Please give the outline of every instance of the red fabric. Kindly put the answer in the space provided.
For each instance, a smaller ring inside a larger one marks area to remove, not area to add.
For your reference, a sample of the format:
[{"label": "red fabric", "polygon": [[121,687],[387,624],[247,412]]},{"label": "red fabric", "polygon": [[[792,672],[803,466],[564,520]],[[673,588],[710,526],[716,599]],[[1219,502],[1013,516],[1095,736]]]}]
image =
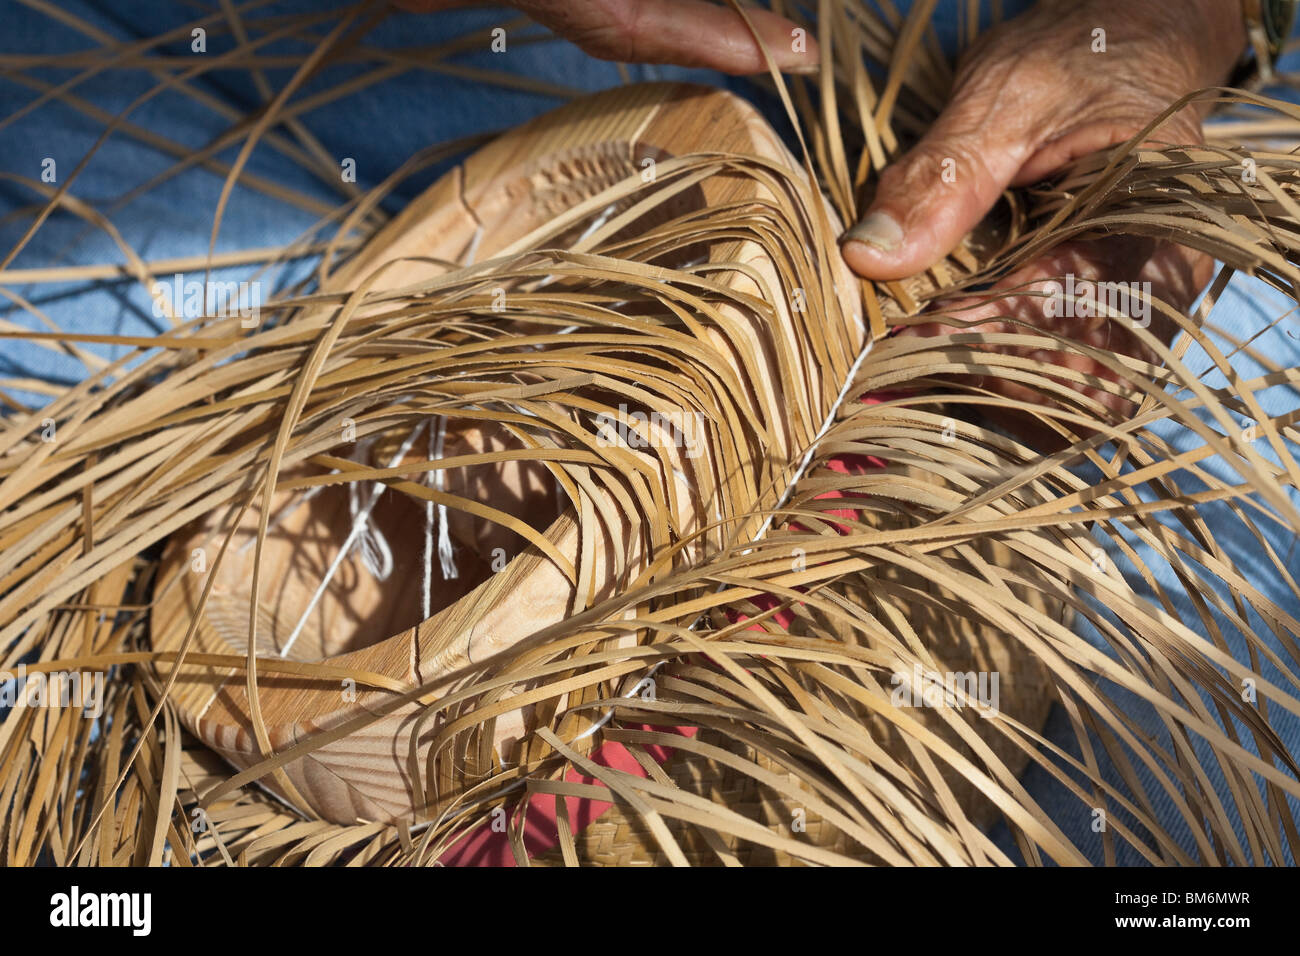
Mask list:
[{"label": "red fabric", "polygon": [[[467,835],[440,856],[439,861],[448,866],[516,866],[507,831],[486,824]],[[523,841],[528,856],[532,858],[558,845],[556,797],[550,794],[532,794],[527,799],[527,813],[524,823]],[[589,758],[598,765],[646,778],[646,772],[622,743],[602,743]],[[572,797],[565,797],[570,827],[577,834],[613,806],[610,802]],[[657,763],[662,764],[672,756],[673,749],[655,745],[644,748]],[[598,784],[597,780],[570,768],[564,779],[571,783]],[[698,730],[693,727],[666,728],[641,725],[639,729],[675,732],[692,738]],[[522,812],[522,807],[516,804],[506,827],[513,829],[515,816]]]},{"label": "red fabric", "polygon": [[[449,866],[515,866],[515,860],[507,833],[486,824],[464,837],[441,855],[438,861]],[[555,797],[549,794],[533,794],[528,797],[523,842],[530,859],[553,848],[559,843]],[[593,752],[590,759],[598,765],[645,778],[647,773],[623,745],[611,742],[603,744]],[[571,828],[576,834],[596,820],[613,805],[608,802],[568,796],[566,803]],[[861,474],[883,467],[884,463],[875,457],[860,455],[847,455],[829,460],[826,467],[837,474]],[[782,602],[771,594],[763,594],[752,599],[761,610],[771,610]],[[645,749],[661,765],[672,756],[672,748],[656,746]],[[692,738],[699,730],[694,727],[657,728],[642,724],[642,729],[668,731]],[[564,779],[571,783],[599,784],[596,780],[570,768]],[[789,609],[773,614],[773,619],[781,628],[788,628],[795,616]],[[851,519],[857,514],[853,509],[829,510],[829,516]],[[838,490],[817,496],[819,500],[844,497]],[[506,828],[513,828],[513,820],[522,808],[516,804]],[[731,621],[745,620],[745,615],[729,611]],[[864,403],[873,404],[886,399],[870,396],[863,399]],[[795,521],[790,527],[799,530],[808,530]],[[841,534],[849,532],[846,526],[836,525]]]}]

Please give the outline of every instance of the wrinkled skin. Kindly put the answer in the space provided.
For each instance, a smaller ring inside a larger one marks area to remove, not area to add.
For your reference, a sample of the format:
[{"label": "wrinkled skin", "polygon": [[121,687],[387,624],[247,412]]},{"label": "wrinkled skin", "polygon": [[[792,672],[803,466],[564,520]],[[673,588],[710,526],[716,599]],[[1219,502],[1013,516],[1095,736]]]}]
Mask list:
[{"label": "wrinkled skin", "polygon": [[[768,71],[762,51],[742,17],[730,7],[700,0],[510,0],[509,4],[596,58],[613,61],[664,64],[712,69],[729,74],[748,74]],[[812,72],[818,68],[818,49],[813,37],[804,37],[803,50],[796,52],[792,40],[793,23],[768,11],[749,9],[748,17],[781,71]],[[396,0],[396,5],[409,11],[422,12],[469,5],[459,0]]]},{"label": "wrinkled skin", "polygon": [[[842,252],[853,270],[868,278],[891,279],[915,275],[944,256],[987,214],[1007,186],[1026,186],[1050,177],[1077,158],[1130,140],[1181,95],[1224,82],[1247,44],[1237,0],[1146,0],[1043,0],[1024,14],[989,32],[962,57],[949,105],[923,140],[884,171],[868,214],[881,212],[901,226],[902,239],[889,251],[846,237]],[[1212,277],[1213,261],[1204,254],[1176,245],[1125,236],[1064,243],[1000,281],[994,289],[1044,289],[1043,279],[1072,273],[1080,280],[1151,283],[1151,294],[1185,311]],[[1046,315],[1044,295],[947,302],[942,312],[964,323],[1011,315],[1036,327],[1144,360],[1153,358],[1123,321]],[[1191,105],[1168,119],[1149,138],[1154,144],[1188,144],[1202,141],[1199,113]],[[1086,356],[1050,353],[1055,362],[1114,382],[1116,376]],[[1006,397],[1041,402],[1040,394],[1011,381],[993,380],[982,383]],[[1134,407],[1122,396],[1073,385],[1115,412],[1126,415]],[[1151,331],[1168,343],[1176,329],[1153,308]],[[922,335],[958,330],[938,321],[904,329],[901,334]],[[986,321],[974,327],[981,332],[1025,332],[1008,322]],[[942,162],[955,159],[956,183],[942,183]],[[1093,30],[1106,30],[1106,53],[1093,52]],[[1030,349],[1004,349],[1028,357]]]}]

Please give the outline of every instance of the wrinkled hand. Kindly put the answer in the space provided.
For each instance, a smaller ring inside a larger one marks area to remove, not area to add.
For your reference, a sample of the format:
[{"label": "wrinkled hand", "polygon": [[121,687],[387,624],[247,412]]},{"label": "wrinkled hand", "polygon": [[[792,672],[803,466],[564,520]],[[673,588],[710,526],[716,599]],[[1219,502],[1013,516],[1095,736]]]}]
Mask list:
[{"label": "wrinkled hand", "polygon": [[[509,0],[509,4],[595,57],[612,61],[663,64],[713,69],[730,74],[766,73],[767,67],[761,48],[741,16],[731,7],[699,0]],[[802,35],[796,45],[793,22],[768,11],[748,8],[747,15],[781,71],[810,72],[817,70],[819,48],[811,35]],[[416,13],[467,5],[463,0],[394,0],[399,7]]]},{"label": "wrinkled hand", "polygon": [[[1224,82],[1247,42],[1237,0],[1042,0],[1025,14],[987,33],[960,63],[951,102],[924,138],[883,172],[872,206],[859,224],[845,234],[842,252],[850,267],[865,278],[898,279],[919,273],[946,255],[986,215],[1007,187],[1030,185],[1054,174],[1076,158],[1128,141],[1181,95]],[[1012,315],[1037,327],[1137,358],[1152,359],[1126,324],[1098,316],[1072,319],[1060,316],[1071,309],[1046,306],[1045,282],[1071,273],[1078,281],[1151,282],[1150,293],[1178,309],[1187,309],[1212,276],[1213,260],[1198,252],[1172,244],[1123,237],[1068,242],[997,283],[996,290],[1026,287],[1041,294],[947,304],[942,311],[963,323]],[[1200,115],[1190,106],[1170,117],[1152,136],[1153,142],[1184,144],[1201,142]],[[1099,363],[1079,354],[1035,355],[1113,382],[1118,378]],[[1039,392],[997,379],[984,384],[1007,397],[1042,402]],[[1122,415],[1132,410],[1125,398],[1075,384],[1076,388]],[[1151,331],[1169,342],[1175,329],[1152,309]],[[904,329],[902,334],[937,334],[957,329],[939,322]],[[1010,323],[989,320],[975,328],[981,332],[1024,332]],[[1105,52],[1094,52],[1097,28],[1105,30]],[[1001,349],[1028,357],[1030,349]]]}]

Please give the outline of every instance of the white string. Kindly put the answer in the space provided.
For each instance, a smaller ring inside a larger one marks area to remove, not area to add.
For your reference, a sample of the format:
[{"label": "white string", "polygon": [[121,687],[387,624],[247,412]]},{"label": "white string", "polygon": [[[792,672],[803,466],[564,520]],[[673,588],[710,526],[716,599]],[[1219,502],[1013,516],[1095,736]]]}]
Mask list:
[{"label": "white string", "polygon": [[[810,444],[794,474],[776,505],[754,537],[755,542],[769,530],[777,512],[787,504],[797,483],[802,479],[821,441],[829,431],[846,400],[862,364],[870,352],[875,341],[868,337],[867,343],[859,353],[840,391],[830,409],[818,432]],[[751,548],[741,553],[748,553]]]},{"label": "white string", "polygon": [[[443,577],[448,580],[457,579],[458,573],[450,531],[447,505],[439,503],[437,507],[438,541],[438,551]],[[434,438],[434,460],[441,460],[444,455],[446,420],[440,416]],[[433,480],[436,490],[445,491],[445,470],[439,469],[433,473]]]},{"label": "white string", "polygon": [[[385,581],[391,575],[394,565],[392,553],[385,536],[379,528],[366,522],[354,547],[358,552],[363,565],[377,581]],[[355,521],[358,513],[360,498],[360,489],[356,483],[348,483],[348,493],[350,514]]]},{"label": "white string", "polygon": [[[285,506],[269,520],[267,531],[268,536],[279,524],[299,507],[309,501],[328,486],[322,485],[313,487]],[[243,554],[256,543],[256,536],[252,536],[239,547],[236,553]],[[329,474],[338,474],[338,469],[331,469]]]},{"label": "white string", "polygon": [[617,210],[617,203],[613,202],[608,205],[590,224],[579,237],[574,245],[579,244],[593,234],[607,222]]},{"label": "white string", "polygon": [[[435,513],[434,502],[426,499],[425,506],[425,527],[423,573],[422,584],[422,620],[428,620],[431,616],[431,589],[432,559],[434,536]],[[434,460],[435,454],[434,449],[435,439],[434,435],[430,433],[428,457],[430,461]]]},{"label": "white string", "polygon": [[[374,482],[370,499],[354,517],[352,529],[317,588],[285,645],[281,648],[279,656],[285,657],[301,633],[308,619],[327,588],[329,583],[349,552],[353,543],[366,527],[370,513],[377,503],[385,487],[382,482]],[[412,431],[387,467],[392,468],[397,466],[407,454],[424,425],[419,425]]]},{"label": "white string", "polygon": [[[575,247],[581,243],[607,222],[617,209],[617,203],[611,203],[592,221],[574,243]],[[531,286],[532,291],[537,291],[558,280],[559,276],[554,274],[548,274]]]},{"label": "white string", "polygon": [[484,234],[484,225],[478,224],[467,248],[462,264],[464,266],[469,266],[474,264],[479,246]]},{"label": "white string", "polygon": [[[437,524],[438,552],[444,581],[458,578],[447,518],[447,509],[444,504],[425,501],[425,540],[422,587],[422,617],[426,620],[431,616],[432,560],[434,528]],[[446,419],[439,415],[436,429],[430,431],[428,461],[442,460],[445,437]],[[474,264],[485,230],[483,223],[478,223],[462,258],[462,266],[467,267]],[[442,468],[432,472],[431,483],[435,490],[444,491],[444,473]]]},{"label": "white string", "polygon": [[[767,533],[778,511],[784,507],[809,466],[819,444],[831,428],[846,400],[862,364],[875,344],[869,334],[867,340],[851,367],[840,391],[830,408],[819,430],[810,444],[794,474],[766,520],[752,539],[755,543]],[[627,692],[621,695],[625,700],[637,695],[651,682],[653,677],[667,662],[663,659],[653,665],[646,674]],[[606,708],[602,716],[588,728],[574,738],[573,744],[592,735],[612,719],[614,707]],[[688,629],[695,630],[706,616],[702,613]],[[715,594],[724,590],[729,586],[721,583],[715,590]],[[748,548],[741,553],[749,553],[753,548]]]},{"label": "white string", "polygon": [[[434,529],[437,524],[438,552],[444,581],[459,577],[450,536],[446,505],[430,501],[425,501],[425,539],[422,586],[422,617],[426,620],[431,617],[432,563]],[[430,431],[428,461],[442,460],[445,437],[446,418],[439,415],[436,428]],[[478,224],[463,257],[463,265],[468,266],[474,263],[484,232],[483,224]],[[441,468],[431,472],[431,483],[435,490],[444,491],[444,473]]]}]

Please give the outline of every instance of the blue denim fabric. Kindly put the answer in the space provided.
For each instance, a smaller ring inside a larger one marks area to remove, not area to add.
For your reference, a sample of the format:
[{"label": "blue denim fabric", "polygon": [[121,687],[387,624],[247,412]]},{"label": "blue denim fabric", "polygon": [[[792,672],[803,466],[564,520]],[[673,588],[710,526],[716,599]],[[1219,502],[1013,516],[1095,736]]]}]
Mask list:
[{"label": "blue denim fabric", "polygon": [[[560,103],[553,97],[483,85],[439,73],[416,71],[374,85],[305,114],[304,121],[332,156],[354,158],[360,187],[380,182],[418,149],[453,138],[513,126]],[[105,204],[168,169],[175,160],[117,131],[78,176],[71,193],[108,213],[130,247],[146,259],[206,254],[223,177],[194,168],[111,211]],[[14,288],[62,329],[142,336],[162,331],[164,320],[154,317],[147,295],[132,279],[106,282],[79,281]],[[61,183],[67,180],[103,129],[63,102],[42,104],[0,133],[0,172],[39,181],[43,159],[54,158]],[[522,32],[510,35],[508,56],[484,50],[459,56],[456,61],[590,91],[621,83],[618,70],[554,39],[524,44]],[[1266,331],[1268,324],[1293,306],[1257,281],[1238,276],[1213,312],[1214,324],[1255,346],[1282,366],[1300,366],[1300,341],[1293,316]],[[313,225],[315,215],[242,186],[233,192],[214,247],[220,251],[285,244]],[[52,216],[12,268],[123,261],[111,237],[73,216]],[[120,41],[151,37],[193,18],[189,7],[110,0],[68,0],[59,4]],[[127,119],[193,150],[225,130],[227,121],[172,90],[136,106]],[[514,14],[490,9],[429,16],[395,15],[365,39],[370,47],[433,45],[466,32],[503,23]],[[1268,565],[1257,540],[1229,516],[1225,505],[1204,508],[1207,522],[1230,560],[1286,611],[1300,618],[1300,608]],[[96,42],[24,6],[5,7],[0,51],[12,54],[54,53],[92,48]],[[1097,862],[1103,862],[1102,841],[1092,830],[1091,801],[1079,801],[1041,769],[1030,768],[1024,785],[1070,838]],[[87,372],[64,352],[27,342],[0,340],[0,379],[74,383]],[[335,188],[264,145],[258,146],[248,171],[327,203],[337,196]],[[116,114],[156,83],[147,73],[114,70],[71,91]],[[669,67],[631,66],[633,80],[680,79],[724,85],[756,100],[781,129],[787,128],[778,104],[743,79]],[[10,249],[30,220],[19,213],[42,199],[10,178],[0,178],[0,249]],[[195,85],[246,113],[263,101],[244,71],[206,73]],[[1149,770],[1141,766],[1138,779],[1153,797],[1158,816],[1189,853],[1196,851],[1190,830]],[[1156,562],[1152,568],[1160,584],[1179,596],[1177,616],[1200,632],[1199,619],[1171,569]],[[0,116],[11,116],[39,94],[6,77],[0,80]],[[1291,533],[1264,526],[1264,537],[1292,569],[1300,569],[1300,547]],[[1167,746],[1168,737],[1150,707],[1133,697],[1120,697],[1139,726]],[[1300,753],[1300,719],[1272,708],[1272,724],[1292,754]],[[1074,734],[1058,706],[1046,731],[1052,741],[1077,757]],[[943,0],[939,33],[947,50],[956,49],[958,0]],[[406,181],[388,203],[393,210],[426,186],[443,166]],[[1297,406],[1295,392],[1276,388],[1258,396],[1273,414]],[[335,69],[326,81],[308,83],[296,100],[365,70],[355,66]],[[27,327],[39,327],[31,313],[0,301],[0,317]],[[1221,619],[1225,639],[1238,660],[1248,660],[1242,636]],[[1176,448],[1193,447],[1200,439],[1166,425],[1161,435]],[[269,4],[264,13],[319,10],[323,3],[301,2]],[[1127,789],[1095,738],[1093,749],[1114,786]],[[1261,373],[1252,360],[1242,354],[1233,361],[1243,377]],[[1020,856],[1004,826],[993,837],[1014,859]],[[227,36],[209,36],[208,56],[231,49]],[[49,70],[41,78],[56,85],[74,75],[76,70]],[[304,274],[301,264],[267,278],[286,283]],[[111,359],[124,353],[122,348],[90,345],[85,349]],[[1207,772],[1221,794],[1228,794],[1221,772],[1207,761]],[[1138,587],[1146,587],[1121,555],[1111,556]],[[179,40],[166,50],[178,58],[190,55],[188,40]],[[1212,364],[1194,348],[1186,360],[1196,370]],[[8,391],[31,403],[42,399],[11,382]],[[302,49],[287,41],[266,47],[267,55]],[[1121,846],[1118,863],[1141,863],[1137,852]],[[288,71],[270,70],[273,90],[283,87]],[[1261,671],[1270,680],[1287,683],[1267,661]],[[233,162],[239,144],[218,154],[221,162]],[[1089,627],[1080,630],[1099,647],[1107,646]],[[1006,2],[1008,16],[1028,3]],[[233,269],[225,277],[248,277]]]}]

